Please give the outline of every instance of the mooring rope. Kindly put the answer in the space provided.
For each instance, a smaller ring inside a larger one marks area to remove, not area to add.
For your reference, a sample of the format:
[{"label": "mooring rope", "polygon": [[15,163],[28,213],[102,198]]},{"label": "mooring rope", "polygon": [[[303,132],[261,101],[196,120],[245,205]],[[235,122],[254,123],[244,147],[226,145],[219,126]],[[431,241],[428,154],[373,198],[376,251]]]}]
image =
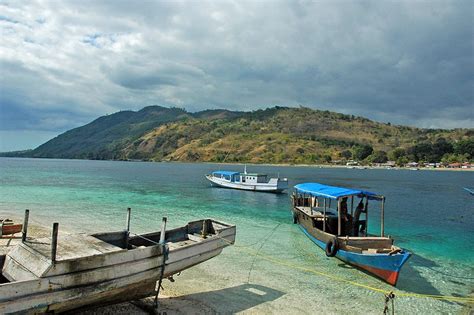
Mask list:
[{"label": "mooring rope", "polygon": [[[330,274],[317,270],[297,265],[291,262],[275,258],[271,256],[262,254],[258,251],[250,250],[249,246],[241,245],[236,245],[237,249],[255,257],[258,257],[274,264],[280,265],[292,269],[314,274],[328,278],[332,280],[352,285],[353,286],[360,287],[374,292],[381,293],[386,296],[394,292],[357,282],[355,281],[349,280]],[[401,297],[427,298],[457,302],[465,304],[474,304],[474,297],[450,296],[444,295],[422,294],[398,291],[397,290],[396,296]],[[217,236],[219,238],[230,244],[233,244],[224,238]],[[270,235],[276,230],[275,226]]]},{"label": "mooring rope", "polygon": [[[270,237],[281,224],[281,222],[274,227],[266,237],[261,240],[261,244],[258,250],[257,249],[257,253],[261,250],[264,245],[266,240]],[[255,262],[257,258],[257,256],[254,256],[254,258],[249,269],[249,270],[247,281],[247,285],[250,281],[250,278],[253,267]]]}]

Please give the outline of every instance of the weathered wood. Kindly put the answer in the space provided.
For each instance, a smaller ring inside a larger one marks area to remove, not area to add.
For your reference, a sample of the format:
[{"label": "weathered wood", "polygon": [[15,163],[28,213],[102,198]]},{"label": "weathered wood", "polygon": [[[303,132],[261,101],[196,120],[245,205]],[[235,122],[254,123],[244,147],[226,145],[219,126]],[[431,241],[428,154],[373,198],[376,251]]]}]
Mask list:
[{"label": "weathered wood", "polygon": [[208,233],[208,227],[207,222],[205,219],[202,224],[202,232],[201,234],[202,238],[206,238]]},{"label": "weathered wood", "polygon": [[[152,295],[155,290],[155,285],[158,274],[157,269],[141,271],[124,277],[119,277],[102,282],[59,290],[57,285],[52,285],[47,278],[40,278],[35,280],[19,283],[19,287],[26,290],[40,286],[46,289],[39,294],[33,290],[33,295],[22,294],[12,299],[3,294],[2,287],[9,285],[5,284],[0,285],[0,314],[17,312],[20,310],[26,310],[39,312],[43,312],[47,310],[59,312],[73,309],[87,305],[99,304],[126,301],[133,299],[141,298]],[[166,267],[164,277],[168,277],[191,266],[216,256],[222,251],[222,247],[221,248],[194,256],[196,259],[190,262],[179,261]],[[9,293],[22,293],[15,290],[10,290]]]},{"label": "weathered wood", "polygon": [[[117,301],[123,301],[152,295],[155,291],[155,283],[160,278],[168,277],[185,269],[218,255],[222,249],[235,241],[235,226],[207,219],[209,232],[207,239],[199,238],[189,239],[187,232],[199,235],[203,220],[188,223],[185,227],[171,230],[174,239],[171,243],[167,235],[168,231],[149,233],[150,237],[160,235],[164,244],[154,244],[147,246],[141,246],[128,250],[107,243],[97,237],[81,234],[58,238],[57,255],[56,263],[52,264],[50,257],[54,256],[52,252],[45,251],[53,241],[53,237],[21,243],[12,249],[6,257],[4,273],[12,283],[0,284],[0,313],[22,312],[64,311],[96,303],[100,304]],[[166,251],[162,248],[169,245],[174,245],[169,247],[166,265],[162,259]],[[76,247],[80,254],[72,253]],[[107,236],[103,233],[98,235]]]},{"label": "weathered wood", "polygon": [[131,210],[130,206],[128,209],[127,207],[127,213],[126,228],[126,232],[124,237],[125,237],[124,243],[125,245],[125,249],[127,249],[129,244],[130,230],[131,211]]},{"label": "weathered wood", "polygon": [[[163,254],[162,255],[161,266],[159,278],[155,296],[154,303],[154,307],[157,308],[158,306],[158,298],[162,283],[164,273],[165,265],[167,258],[167,250],[165,242],[166,236],[165,237],[167,218],[163,216],[162,220],[162,224],[159,244],[161,248]],[[204,229],[206,220],[203,220],[203,229]],[[205,233],[204,231],[202,232]]]},{"label": "weathered wood", "polygon": [[369,219],[368,213],[369,215],[368,204],[368,197],[366,198],[365,207],[364,205],[366,212],[365,214],[366,218],[365,235],[368,235],[368,226],[369,222],[368,217]]},{"label": "weathered wood", "polygon": [[354,200],[354,196],[351,196],[351,212],[350,213],[353,218],[353,212]]},{"label": "weathered wood", "polygon": [[340,198],[337,200],[338,204],[338,236],[341,235],[342,230],[341,227],[342,222],[340,221],[342,220],[341,215],[341,205],[342,199]]},{"label": "weathered wood", "polygon": [[384,235],[384,210],[385,198],[383,198],[381,204],[381,237],[385,236]]},{"label": "weathered wood", "polygon": [[29,210],[27,209],[25,210],[24,221],[22,231],[22,242],[24,242],[26,241],[28,225],[29,215]]},{"label": "weathered wood", "polygon": [[324,210],[323,214],[324,218],[323,225],[323,230],[325,233],[326,229],[326,224],[327,220],[326,213],[326,198],[324,198]]},{"label": "weathered wood", "polygon": [[54,264],[56,262],[57,244],[58,235],[58,231],[59,223],[53,223],[52,235],[51,252],[51,260]]}]

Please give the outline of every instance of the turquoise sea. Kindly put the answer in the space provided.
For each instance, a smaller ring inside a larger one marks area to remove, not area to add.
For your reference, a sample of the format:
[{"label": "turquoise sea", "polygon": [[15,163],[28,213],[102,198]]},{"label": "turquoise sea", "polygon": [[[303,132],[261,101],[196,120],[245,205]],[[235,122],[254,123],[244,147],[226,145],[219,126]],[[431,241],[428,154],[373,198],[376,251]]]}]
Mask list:
[{"label": "turquoise sea", "polygon": [[[311,181],[375,191],[386,196],[385,232],[394,238],[397,245],[414,253],[404,267],[396,289],[334,258],[329,258],[292,223],[289,195],[248,192],[210,187],[203,175],[215,169],[244,170],[242,165],[131,162],[0,158],[0,216],[11,214],[22,216],[25,209],[30,209],[30,221],[51,226],[53,222],[60,222],[60,231],[92,232],[124,229],[127,206],[132,208],[132,232],[137,233],[159,229],[162,216],[168,216],[169,227],[176,227],[196,218],[211,217],[238,225],[236,246],[226,248],[221,255],[205,263],[183,272],[173,283],[166,281],[164,294],[176,296],[186,295],[196,301],[203,301],[220,313],[246,312],[251,313],[304,313],[381,314],[384,306],[383,294],[352,283],[395,292],[396,314],[466,313],[468,309],[460,303],[427,298],[401,296],[407,293],[458,296],[472,296],[474,288],[474,197],[468,194],[462,187],[474,187],[474,173],[469,172],[351,169],[248,165],[246,169],[287,177],[291,185]],[[369,232],[379,233],[379,214],[373,207],[369,219]],[[336,275],[338,279],[329,278],[324,275]]]}]

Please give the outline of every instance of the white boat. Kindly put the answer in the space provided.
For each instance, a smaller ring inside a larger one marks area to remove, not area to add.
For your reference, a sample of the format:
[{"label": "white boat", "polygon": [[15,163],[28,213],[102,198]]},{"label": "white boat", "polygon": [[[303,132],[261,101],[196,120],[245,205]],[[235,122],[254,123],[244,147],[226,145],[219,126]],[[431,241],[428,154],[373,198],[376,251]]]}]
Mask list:
[{"label": "white boat", "polygon": [[288,189],[288,178],[268,178],[267,174],[251,173],[247,173],[245,168],[244,173],[232,171],[215,171],[210,174],[206,175],[206,177],[214,186],[237,189],[245,190],[280,193],[287,189]]},{"label": "white boat", "polygon": [[2,264],[2,275],[0,279],[0,314],[11,313],[31,314],[61,312],[81,308],[127,301],[154,295],[159,288],[156,283],[181,271],[218,255],[225,247],[235,242],[236,226],[210,219],[206,219],[187,223],[182,227],[166,231],[163,225],[161,232],[131,236],[127,230],[123,231],[92,234],[70,234],[57,236],[57,224],[51,237],[38,239],[27,238],[8,252]]}]

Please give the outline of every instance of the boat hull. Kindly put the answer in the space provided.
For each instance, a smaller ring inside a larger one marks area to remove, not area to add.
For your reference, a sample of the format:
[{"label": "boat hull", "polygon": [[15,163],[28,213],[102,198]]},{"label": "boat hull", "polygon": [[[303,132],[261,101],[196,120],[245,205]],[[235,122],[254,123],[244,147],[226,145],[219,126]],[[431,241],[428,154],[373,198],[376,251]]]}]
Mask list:
[{"label": "boat hull", "polygon": [[[143,298],[155,294],[156,284],[159,278],[160,266],[148,270],[144,270],[122,277],[106,281],[92,283],[42,292],[35,294],[18,297],[11,301],[4,301],[0,300],[0,314],[34,314],[46,312],[63,312],[86,307],[88,308],[101,305],[113,304]],[[222,248],[205,253],[201,253],[184,261],[178,261],[172,264],[166,265],[164,275],[165,278],[219,255],[222,250]],[[36,280],[29,281],[28,286],[40,287],[44,284],[51,286],[53,280],[45,278]]]},{"label": "boat hull", "polygon": [[14,224],[6,225],[6,224],[2,226],[1,235],[10,235],[18,233],[22,231],[22,224]]},{"label": "boat hull", "polygon": [[288,188],[287,181],[280,181],[276,184],[258,183],[240,183],[232,182],[218,178],[207,175],[206,178],[210,181],[212,185],[219,187],[226,188],[243,190],[252,191],[264,192],[281,193]]},{"label": "boat hull", "polygon": [[[392,255],[380,253],[374,254],[364,254],[347,251],[343,249],[339,249],[337,252],[335,257],[345,262],[368,272],[369,273],[374,275],[388,283],[395,286],[398,280],[399,274],[402,267],[409,257],[410,257],[411,253],[404,251]],[[310,234],[303,226],[299,225],[302,231],[319,247],[325,251],[326,243]]]},{"label": "boat hull", "polygon": [[[155,287],[163,265],[163,253],[160,245],[146,246],[138,246],[134,249],[122,249],[104,254],[97,254],[79,259],[59,261],[56,265],[43,258],[27,244],[20,244],[9,253],[3,269],[3,275],[7,280],[20,279],[10,283],[0,283],[0,314],[9,313],[32,314],[46,312],[62,312],[87,307],[109,304],[138,299],[155,294]],[[234,226],[211,220],[206,220],[215,228],[219,228],[214,234],[206,238],[189,234],[188,241],[174,243],[169,240],[164,272],[164,278],[168,277],[219,255],[224,248],[234,243],[236,230]],[[200,226],[202,221],[195,221],[182,228],[167,231],[173,239],[183,233],[191,233],[194,226]],[[156,233],[144,234],[149,237],[156,236]],[[102,241],[96,239],[96,247]],[[105,233],[114,237],[116,233]],[[191,238],[200,239],[192,242]],[[82,235],[78,240],[84,240]],[[35,276],[36,273],[43,276]]]}]

